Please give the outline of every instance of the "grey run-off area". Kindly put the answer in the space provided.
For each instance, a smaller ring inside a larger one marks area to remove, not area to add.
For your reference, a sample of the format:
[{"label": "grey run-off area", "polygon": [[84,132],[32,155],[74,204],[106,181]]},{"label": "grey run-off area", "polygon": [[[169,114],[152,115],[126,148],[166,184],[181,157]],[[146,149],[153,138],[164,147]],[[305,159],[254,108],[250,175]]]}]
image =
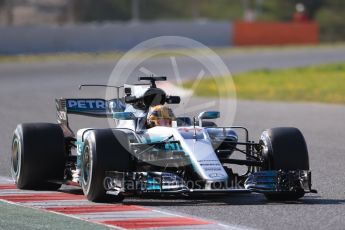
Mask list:
[{"label": "grey run-off area", "polygon": [[[313,186],[320,192],[315,195],[308,195],[298,203],[267,203],[263,196],[254,194],[207,198],[199,198],[179,200],[163,199],[127,199],[125,203],[161,208],[220,221],[225,223],[265,229],[344,229],[345,223],[343,216],[345,212],[345,180],[343,168],[345,161],[345,145],[344,141],[345,131],[345,107],[341,105],[330,105],[314,103],[290,103],[270,102],[238,101],[238,105],[235,118],[235,124],[247,126],[251,133],[251,138],[257,141],[262,129],[279,126],[295,126],[300,128],[304,134],[309,147],[311,168],[313,172]],[[1,119],[0,128],[1,132],[0,147],[0,175],[9,175],[9,154],[12,133],[17,123],[26,122],[55,122],[55,109],[54,98],[63,97],[103,97],[105,92],[101,89],[88,89],[84,91],[77,91],[78,84],[91,82],[106,83],[115,63],[109,61],[101,62],[76,62],[16,63],[0,64],[0,115]],[[271,51],[223,55],[222,58],[232,72],[238,72],[258,68],[281,68],[331,62],[345,61],[345,48],[321,48],[312,50],[302,49],[290,49],[283,52]],[[152,60],[144,64],[146,68],[158,74],[173,76],[173,69],[164,67],[162,63],[169,62],[169,58],[162,58]],[[71,122],[73,128],[96,126],[107,126],[106,122],[97,119],[81,118],[73,118]],[[177,63],[185,63],[179,66],[182,79],[192,79],[197,73],[187,59],[176,57]],[[196,104],[205,103],[207,99],[194,98],[192,102]],[[226,117],[222,117],[221,123],[226,123]],[[19,219],[21,214],[16,214]]]}]

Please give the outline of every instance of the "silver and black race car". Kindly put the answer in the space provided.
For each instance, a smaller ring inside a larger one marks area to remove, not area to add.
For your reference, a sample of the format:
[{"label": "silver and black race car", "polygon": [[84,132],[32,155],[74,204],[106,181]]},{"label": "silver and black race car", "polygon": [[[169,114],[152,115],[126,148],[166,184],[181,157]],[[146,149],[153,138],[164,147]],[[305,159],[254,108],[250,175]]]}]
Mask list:
[{"label": "silver and black race car", "polygon": [[[303,197],[305,193],[316,192],[312,189],[307,146],[303,135],[297,128],[287,127],[275,128],[264,130],[258,142],[250,141],[247,128],[241,126],[227,127],[220,127],[207,119],[217,119],[221,114],[217,111],[204,111],[196,117],[177,117],[169,126],[151,125],[147,122],[150,109],[159,105],[180,103],[180,96],[167,96],[164,91],[156,86],[156,81],[164,81],[167,77],[140,77],[139,81],[150,81],[147,83],[123,86],[124,96],[112,100],[81,98],[56,100],[58,124],[38,123],[19,124],[15,130],[12,143],[11,173],[19,189],[58,189],[63,184],[81,186],[86,197],[91,201],[100,201],[109,200],[120,201],[127,195],[163,194],[174,195],[244,193],[250,192],[263,193],[269,200],[294,200]],[[69,126],[68,114],[73,114],[109,118],[114,120],[115,127],[106,129],[88,128],[77,130],[76,135]],[[238,164],[246,168],[246,172],[239,174],[235,170]],[[235,157],[240,154],[244,157]]]}]

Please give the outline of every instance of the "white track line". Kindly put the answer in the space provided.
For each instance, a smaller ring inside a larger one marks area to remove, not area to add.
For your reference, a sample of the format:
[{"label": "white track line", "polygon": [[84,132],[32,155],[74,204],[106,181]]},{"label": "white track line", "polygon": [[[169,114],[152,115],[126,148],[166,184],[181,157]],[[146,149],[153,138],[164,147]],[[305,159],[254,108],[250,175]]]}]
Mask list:
[{"label": "white track line", "polygon": [[5,190],[0,190],[0,196],[9,195],[23,195],[38,194],[43,194],[41,193],[49,194],[53,194],[57,192],[51,191],[35,191],[27,190],[11,189],[3,189]]},{"label": "white track line", "polygon": [[93,206],[99,205],[103,205],[105,204],[93,203],[92,202],[85,200],[57,200],[51,200],[49,201],[42,201],[26,202],[25,205],[26,205],[39,208],[49,208],[68,207],[72,207],[86,205],[95,205]]},{"label": "white track line", "polygon": [[73,214],[71,215],[77,216],[81,218],[90,220],[95,221],[117,220],[122,220],[141,219],[158,218],[162,217],[166,217],[170,216],[162,213],[151,212],[153,211],[149,210],[147,211],[126,211],[106,212],[93,213],[77,214]]},{"label": "white track line", "polygon": [[[201,225],[182,226],[170,227],[158,228],[161,229],[220,229],[239,230],[258,230],[260,229],[245,227],[247,226],[235,225],[219,223],[219,221],[198,217],[179,213],[176,213],[172,211],[169,211],[157,209],[153,209],[152,211],[166,214],[167,215],[179,217],[184,217],[202,220],[204,221],[211,222],[211,224]],[[205,228],[201,227],[205,225]]]}]

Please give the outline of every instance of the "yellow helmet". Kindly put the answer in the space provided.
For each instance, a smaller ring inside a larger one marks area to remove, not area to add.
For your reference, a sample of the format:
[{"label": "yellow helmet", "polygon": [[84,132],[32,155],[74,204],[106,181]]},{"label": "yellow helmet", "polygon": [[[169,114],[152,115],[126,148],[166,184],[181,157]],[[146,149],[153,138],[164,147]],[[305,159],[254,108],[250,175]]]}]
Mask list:
[{"label": "yellow helmet", "polygon": [[147,117],[147,123],[149,127],[160,126],[172,127],[172,121],[176,120],[175,116],[172,110],[168,106],[160,105],[156,105],[158,106],[151,107]]}]

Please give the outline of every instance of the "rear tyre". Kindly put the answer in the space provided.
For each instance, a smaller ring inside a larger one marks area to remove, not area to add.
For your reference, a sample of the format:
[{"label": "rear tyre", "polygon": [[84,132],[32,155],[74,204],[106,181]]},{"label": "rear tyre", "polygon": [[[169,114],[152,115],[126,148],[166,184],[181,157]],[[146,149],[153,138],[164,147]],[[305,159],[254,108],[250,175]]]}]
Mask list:
[{"label": "rear tyre", "polygon": [[19,189],[53,190],[57,190],[62,185],[48,182],[50,180],[62,180],[64,176],[65,152],[65,144],[63,132],[59,125],[47,123],[28,123],[24,124],[19,124],[15,130],[12,141],[11,168],[11,175]]},{"label": "rear tyre", "polygon": [[[260,141],[262,145],[263,149],[263,154],[265,159],[266,165],[263,170],[309,170],[309,160],[307,146],[303,135],[299,129],[291,127],[281,127],[279,128],[274,128],[266,130],[262,133]],[[300,191],[288,192],[282,193],[264,194],[268,200],[296,200],[304,196],[304,191],[302,190]]]},{"label": "rear tyre", "polygon": [[86,135],[82,157],[81,176],[81,182],[84,193],[88,200],[95,202],[99,202],[110,201],[119,202],[123,200],[123,195],[121,194],[116,196],[112,195],[107,195],[104,184],[105,174],[106,171],[110,171],[129,172],[133,170],[133,163],[132,156],[129,152],[129,141],[126,133],[119,130],[103,129],[101,130],[95,130],[89,131]]}]

